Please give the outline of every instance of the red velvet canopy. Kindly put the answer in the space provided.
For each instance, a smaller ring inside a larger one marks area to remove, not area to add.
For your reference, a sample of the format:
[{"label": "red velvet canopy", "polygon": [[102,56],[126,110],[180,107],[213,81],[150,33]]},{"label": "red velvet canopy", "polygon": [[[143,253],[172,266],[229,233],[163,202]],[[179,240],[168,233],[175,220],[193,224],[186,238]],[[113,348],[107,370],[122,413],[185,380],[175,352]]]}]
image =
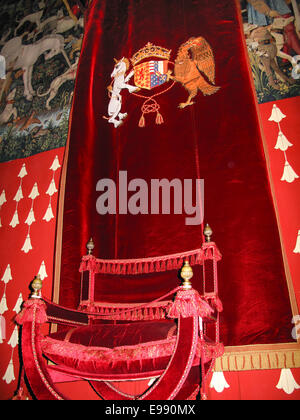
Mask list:
[{"label": "red velvet canopy", "polygon": [[[114,180],[118,188],[119,171],[127,171],[128,182],[135,178],[144,179],[150,185],[151,179],[204,179],[205,188],[204,199],[205,220],[213,227],[215,238],[223,256],[220,268],[219,294],[224,304],[224,311],[221,316],[221,339],[225,345],[240,345],[291,341],[290,322],[292,317],[274,208],[271,195],[254,95],[251,85],[237,4],[231,0],[108,0],[94,0],[87,13],[86,26],[75,91],[68,148],[68,160],[63,217],[60,293],[60,304],[72,308],[77,308],[80,294],[80,277],[78,272],[81,256],[86,253],[86,243],[91,235],[96,245],[95,254],[101,258],[145,258],[188,251],[201,247],[203,225],[189,226],[185,224],[186,214],[171,214],[167,215],[159,214],[131,214],[99,215],[95,206],[99,195],[95,186],[100,179],[107,178]],[[118,129],[106,119],[109,97],[107,88],[111,83],[111,74],[115,64],[114,59],[130,58],[149,42],[172,51],[170,59],[170,68],[173,72],[178,49],[192,37],[204,37],[214,53],[217,93],[204,96],[200,90],[194,100],[194,105],[179,110],[178,105],[187,99],[188,93],[181,83],[170,81],[150,92],[138,91],[141,96],[161,92],[156,98],[163,123],[157,124],[155,113],[145,114],[145,127],[139,125],[144,98],[122,90],[123,108],[129,115]],[[155,299],[178,285],[177,270],[171,270],[164,273],[145,274],[138,277],[120,275],[117,280],[108,274],[98,274],[95,294],[98,300],[109,302],[141,302]],[[195,267],[193,286],[201,290],[201,269]]]}]

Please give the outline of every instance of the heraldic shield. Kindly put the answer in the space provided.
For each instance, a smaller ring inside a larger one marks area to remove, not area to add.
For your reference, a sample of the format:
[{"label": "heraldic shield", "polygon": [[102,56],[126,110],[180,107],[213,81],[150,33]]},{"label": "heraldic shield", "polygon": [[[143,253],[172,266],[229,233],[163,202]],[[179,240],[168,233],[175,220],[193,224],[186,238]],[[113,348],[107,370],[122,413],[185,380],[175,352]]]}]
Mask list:
[{"label": "heraldic shield", "polygon": [[168,67],[171,51],[161,47],[148,43],[145,47],[140,50],[132,57],[131,61],[133,65],[134,69],[134,81],[136,86],[142,89],[146,89],[150,90],[163,84],[169,81],[168,71]]},{"label": "heraldic shield", "polygon": [[168,61],[149,61],[138,65],[134,69],[134,81],[136,86],[142,89],[146,89],[150,90],[163,84],[169,79],[167,74],[168,68]]},{"label": "heraldic shield", "polygon": [[[113,80],[111,84],[108,88],[110,101],[108,108],[108,117],[104,117],[117,128],[123,123],[128,114],[121,112],[122,104],[122,90],[127,89],[129,93],[144,100],[141,110],[142,114],[139,121],[139,127],[145,127],[146,123],[145,116],[151,113],[156,113],[155,124],[160,124],[164,123],[157,98],[161,95],[167,92],[178,82],[182,84],[189,94],[187,101],[179,104],[178,108],[183,109],[187,106],[194,104],[193,100],[197,95],[199,90],[204,95],[212,95],[218,91],[219,87],[215,85],[215,64],[213,51],[208,43],[202,36],[198,37],[192,37],[180,46],[175,62],[170,60],[172,50],[157,46],[149,42],[142,48],[134,54],[130,60],[124,57],[120,60],[115,60],[115,66],[111,76]],[[129,80],[134,76],[134,86],[129,84]],[[153,89],[154,93],[149,95]],[[162,86],[160,90],[156,89]],[[170,70],[170,63],[172,67]]]}]

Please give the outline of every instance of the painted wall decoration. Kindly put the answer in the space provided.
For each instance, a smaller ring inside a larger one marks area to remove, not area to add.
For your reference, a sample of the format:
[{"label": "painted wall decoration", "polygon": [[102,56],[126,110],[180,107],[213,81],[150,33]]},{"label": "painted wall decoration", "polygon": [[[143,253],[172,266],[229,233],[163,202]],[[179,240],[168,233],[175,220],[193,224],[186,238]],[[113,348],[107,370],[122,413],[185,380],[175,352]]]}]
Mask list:
[{"label": "painted wall decoration", "polygon": [[29,284],[38,273],[43,281],[44,296],[51,298],[57,206],[59,181],[64,152],[64,147],[62,147],[21,159],[0,163],[0,310],[0,400],[12,398],[16,391],[20,373],[21,375],[19,354],[17,345],[19,336],[14,319],[29,294]]},{"label": "painted wall decoration", "polygon": [[0,79],[0,162],[16,159],[64,146],[66,142],[70,109],[73,93],[77,67],[82,43],[84,20],[82,15],[76,16],[69,11],[62,0],[36,1],[19,0],[2,4],[0,12],[0,44],[1,68],[5,67],[4,77]]},{"label": "painted wall decoration", "polygon": [[284,155],[284,165],[283,174],[280,181],[285,181],[291,183],[298,179],[299,177],[292,167],[288,161],[287,154],[286,152],[288,148],[294,146],[287,138],[282,131],[280,123],[286,116],[286,115],[282,113],[279,107],[274,103],[269,121],[272,121],[278,125],[278,135],[276,145],[273,147],[277,150],[281,150]]},{"label": "painted wall decoration", "polygon": [[249,56],[258,102],[261,103],[288,98],[300,95],[300,40],[299,36],[300,26],[299,0],[240,0],[241,5],[244,30]]},{"label": "painted wall decoration", "polygon": [[279,224],[282,232],[284,247],[286,252],[289,268],[293,282],[298,308],[300,308],[300,297],[298,281],[300,272],[299,255],[299,250],[300,202],[300,155],[299,151],[300,143],[300,128],[299,113],[300,97],[299,96],[273,102],[268,102],[259,105],[259,109],[265,140],[267,153],[269,157],[270,167],[270,178],[272,182],[277,203]]}]

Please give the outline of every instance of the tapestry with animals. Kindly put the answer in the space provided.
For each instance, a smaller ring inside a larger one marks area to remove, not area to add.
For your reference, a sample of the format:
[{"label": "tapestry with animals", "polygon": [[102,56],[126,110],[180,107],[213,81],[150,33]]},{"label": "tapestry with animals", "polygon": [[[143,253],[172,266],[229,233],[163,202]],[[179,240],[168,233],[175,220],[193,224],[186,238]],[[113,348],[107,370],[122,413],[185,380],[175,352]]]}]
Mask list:
[{"label": "tapestry with animals", "polygon": [[69,116],[73,93],[77,67],[83,38],[84,19],[80,9],[70,1],[63,0],[32,1],[24,0],[16,0],[1,4],[0,17],[0,162],[4,162],[65,146],[67,136]]},{"label": "tapestry with animals", "polygon": [[258,102],[262,103],[294,97],[300,95],[300,14],[299,10],[300,0],[240,0],[243,24],[246,41]]}]

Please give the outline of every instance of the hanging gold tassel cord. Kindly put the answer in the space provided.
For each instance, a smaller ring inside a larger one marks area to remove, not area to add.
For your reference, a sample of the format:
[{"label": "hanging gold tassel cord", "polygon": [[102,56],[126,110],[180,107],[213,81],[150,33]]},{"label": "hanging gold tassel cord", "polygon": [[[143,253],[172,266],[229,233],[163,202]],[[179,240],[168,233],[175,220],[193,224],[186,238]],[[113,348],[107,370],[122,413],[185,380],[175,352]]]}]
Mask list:
[{"label": "hanging gold tassel cord", "polygon": [[145,127],[146,123],[145,119],[145,115],[151,113],[155,113],[156,111],[156,118],[155,122],[159,125],[164,123],[164,120],[162,114],[158,111],[160,111],[160,106],[156,100],[154,98],[163,94],[167,92],[174,86],[176,82],[174,80],[173,83],[167,88],[161,92],[158,93],[152,96],[147,98],[146,96],[133,92],[132,95],[144,99],[146,99],[143,104],[141,108],[142,114],[139,121],[139,127]]},{"label": "hanging gold tassel cord", "polygon": [[149,99],[145,101],[141,109],[142,113],[142,115],[139,121],[139,127],[145,127],[146,123],[145,122],[145,115],[151,113],[155,113],[156,111],[156,124],[162,124],[164,121],[162,116],[159,111],[160,110],[160,106],[155,99],[151,98],[149,98]]}]

